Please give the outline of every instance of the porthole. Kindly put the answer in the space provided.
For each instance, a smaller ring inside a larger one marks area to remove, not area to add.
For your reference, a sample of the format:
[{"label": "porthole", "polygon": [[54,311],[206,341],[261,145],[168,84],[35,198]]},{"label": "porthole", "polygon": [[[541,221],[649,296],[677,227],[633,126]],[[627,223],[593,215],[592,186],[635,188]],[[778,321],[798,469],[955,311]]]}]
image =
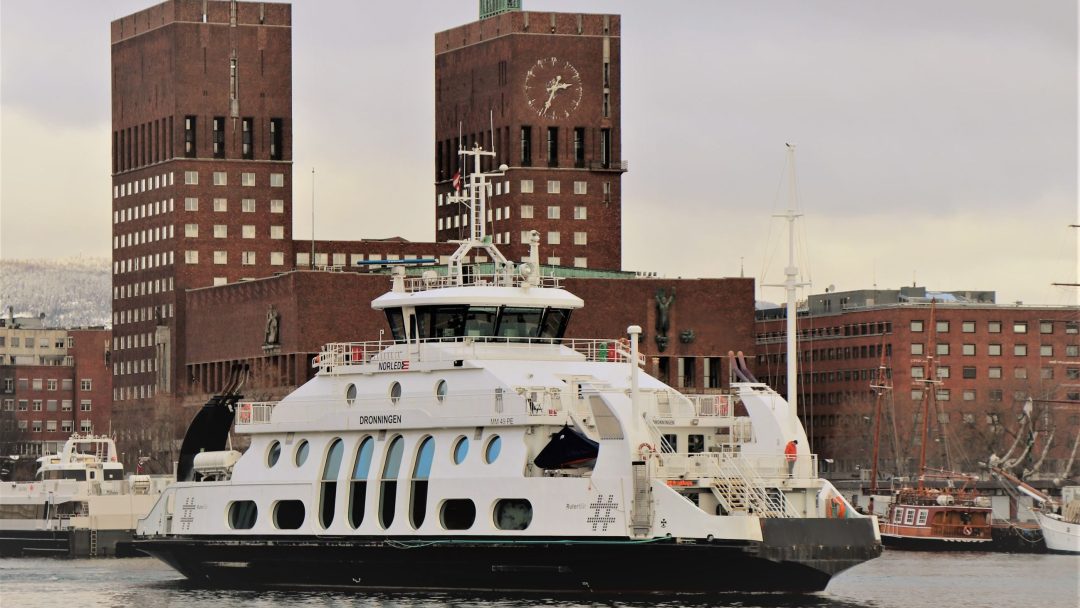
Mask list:
[{"label": "porthole", "polygon": [[438,403],[444,403],[448,390],[447,383],[444,379],[440,379],[436,385],[435,393]]},{"label": "porthole", "polygon": [[469,441],[467,437],[462,436],[454,443],[453,452],[453,460],[455,464],[462,464],[466,458],[469,448]]},{"label": "porthole", "polygon": [[281,451],[281,445],[279,441],[275,440],[271,444],[268,451],[266,462],[269,469],[275,466],[279,459]]},{"label": "porthole", "polygon": [[391,384],[390,389],[390,399],[392,403],[396,405],[400,401],[402,392],[402,388],[399,382],[396,381]]},{"label": "porthole", "polygon": [[476,512],[475,506],[472,500],[466,499],[448,499],[442,502],[440,513],[440,520],[443,528],[449,530],[466,530],[471,528],[474,524]]},{"label": "porthole", "polygon": [[499,456],[501,449],[501,439],[497,434],[488,440],[485,450],[485,462],[489,464],[493,463]]},{"label": "porthole", "polygon": [[294,454],[294,462],[297,467],[302,466],[306,461],[309,451],[309,444],[307,440],[303,440],[297,447]]},{"label": "porthole", "polygon": [[496,502],[494,513],[494,523],[499,530],[526,530],[531,522],[533,514],[531,504],[527,499],[501,499]]},{"label": "porthole", "polygon": [[279,529],[287,529],[291,530],[298,529],[303,525],[306,514],[303,501],[297,500],[283,500],[275,503],[273,517],[275,526]]},{"label": "porthole", "polygon": [[229,524],[232,529],[249,529],[253,528],[257,519],[258,510],[255,501],[235,501],[230,504],[229,511]]},{"label": "porthole", "polygon": [[357,390],[355,384],[350,383],[346,389],[346,401],[349,406],[353,405],[355,401],[357,394]]}]

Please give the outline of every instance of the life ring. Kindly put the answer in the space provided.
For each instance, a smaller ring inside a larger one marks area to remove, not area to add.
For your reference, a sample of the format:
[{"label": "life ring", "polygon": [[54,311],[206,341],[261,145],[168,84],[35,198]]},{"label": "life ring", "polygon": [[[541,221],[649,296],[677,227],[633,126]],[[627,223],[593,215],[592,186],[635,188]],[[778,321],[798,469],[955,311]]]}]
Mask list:
[{"label": "life ring", "polygon": [[642,458],[646,457],[649,453],[654,453],[657,451],[653,445],[646,442],[644,442],[638,445],[638,451]]},{"label": "life ring", "polygon": [[962,533],[966,536],[971,536],[973,532],[973,529],[969,526],[964,526],[962,530]]},{"label": "life ring", "polygon": [[827,517],[833,517],[840,519],[845,518],[846,514],[846,505],[843,499],[839,496],[834,496],[830,502],[830,507],[827,511]]}]

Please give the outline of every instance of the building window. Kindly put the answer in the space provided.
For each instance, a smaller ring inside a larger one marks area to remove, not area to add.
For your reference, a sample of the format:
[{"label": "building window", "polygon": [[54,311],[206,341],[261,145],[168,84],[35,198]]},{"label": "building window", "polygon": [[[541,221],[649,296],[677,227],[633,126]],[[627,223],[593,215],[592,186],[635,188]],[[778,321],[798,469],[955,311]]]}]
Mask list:
[{"label": "building window", "polygon": [[194,223],[185,224],[185,237],[193,238],[198,236],[198,224]]},{"label": "building window", "polygon": [[547,243],[551,245],[556,245],[561,244],[561,239],[560,232],[556,231],[549,231],[547,234]]},{"label": "building window", "polygon": [[522,205],[520,208],[520,215],[522,219],[533,219],[534,215],[534,209],[533,205]]},{"label": "building window", "polygon": [[255,206],[255,199],[249,199],[242,199],[242,212],[247,213],[254,213],[256,209]]},{"label": "building window", "polygon": [[61,401],[61,411],[68,412],[72,410],[72,400],[66,399]]},{"label": "building window", "polygon": [[587,245],[587,232],[574,232],[574,245]]},{"label": "building window", "polygon": [[242,155],[244,159],[254,159],[253,123],[253,119],[249,117],[241,118],[242,132]]},{"label": "building window", "polygon": [[282,160],[283,156],[283,119],[279,118],[271,118],[269,123],[270,129],[270,160]]},{"label": "building window", "polygon": [[520,189],[521,193],[530,194],[534,192],[534,184],[533,180],[530,179],[526,180],[520,180]]},{"label": "building window", "polygon": [[975,379],[977,374],[976,367],[970,366],[966,366],[962,368],[962,377],[965,379]]},{"label": "building window", "polygon": [[270,173],[270,183],[271,187],[277,187],[279,188],[284,186],[284,173]]},{"label": "building window", "polygon": [[32,423],[32,432],[37,433],[42,432],[42,420],[33,420]]},{"label": "building window", "polygon": [[1040,334],[1053,334],[1053,323],[1050,321],[1040,321]]},{"label": "building window", "polygon": [[574,160],[574,166],[577,168],[583,168],[585,165],[585,144],[584,140],[585,136],[585,129],[581,127],[576,127],[573,132],[574,138],[573,142]]},{"label": "building window", "polygon": [[218,265],[222,265],[227,264],[227,251],[214,251],[213,258],[214,264]]},{"label": "building window", "polygon": [[561,261],[560,257],[556,256],[551,256],[547,258],[547,264],[551,266],[556,266],[561,265]]},{"label": "building window", "polygon": [[296,252],[296,265],[299,267],[306,267],[310,265],[310,254],[306,252]]},{"label": "building window", "polygon": [[1040,356],[1053,356],[1053,345],[1040,345]]},{"label": "building window", "polygon": [[1067,367],[1066,370],[1066,378],[1071,380],[1075,380],[1080,379],[1080,368]]},{"label": "building window", "polygon": [[936,345],[936,355],[949,355],[950,351],[950,345],[947,343],[940,343]]},{"label": "building window", "polygon": [[1080,322],[1072,321],[1067,321],[1065,325],[1065,335],[1077,335],[1080,331]]},{"label": "building window", "polygon": [[196,134],[197,120],[195,116],[185,116],[184,123],[184,156],[190,158],[195,158],[197,153],[196,146]]},{"label": "building window", "polygon": [[547,187],[547,193],[552,194],[559,194],[561,191],[561,182],[557,180],[548,180],[546,185]]},{"label": "building window", "polygon": [[924,355],[924,343],[916,343],[912,342],[910,346],[911,350],[911,354],[916,355]]},{"label": "building window", "polygon": [[270,213],[284,213],[284,201],[280,199],[272,199],[270,202]]},{"label": "building window", "polygon": [[987,326],[988,328],[988,333],[1001,333],[1002,329],[1002,322],[998,321],[989,321]]},{"label": "building window", "polygon": [[547,208],[547,219],[560,219],[560,207],[557,205],[549,205]]},{"label": "building window", "polygon": [[950,326],[950,321],[936,321],[936,329],[937,333],[948,333]]},{"label": "building window", "polygon": [[924,369],[922,366],[913,366],[911,369],[911,375],[910,373],[911,378],[925,378]]},{"label": "building window", "polygon": [[579,268],[587,268],[587,257],[574,257],[574,267]]},{"label": "building window", "polygon": [[602,167],[607,168],[611,168],[613,153],[612,147],[611,132],[611,128],[601,128],[600,154]]},{"label": "building window", "polygon": [[92,391],[92,379],[81,379],[80,384],[80,391]]},{"label": "building window", "polygon": [[1002,344],[988,344],[988,356],[1001,356],[1002,352]]},{"label": "building window", "polygon": [[242,265],[255,265],[256,261],[256,253],[253,251],[243,251],[242,254]]},{"label": "building window", "polygon": [[547,127],[547,167],[558,167],[558,127]]},{"label": "building window", "polygon": [[1045,380],[1052,379],[1054,375],[1053,372],[1053,368],[1042,367],[1040,371],[1040,378]]},{"label": "building window", "polygon": [[528,167],[532,165],[531,154],[532,147],[531,134],[531,126],[522,126],[520,133],[520,162],[522,167]]},{"label": "building window", "polygon": [[998,379],[1002,378],[1002,368],[998,366],[993,366],[988,368],[988,378],[993,379]]},{"label": "building window", "polygon": [[80,420],[80,431],[85,434],[92,432],[92,422],[89,420]]},{"label": "building window", "polygon": [[247,239],[255,239],[256,235],[255,225],[242,225],[242,238]]},{"label": "building window", "polygon": [[228,283],[227,277],[213,277],[213,286],[222,286]]},{"label": "building window", "polygon": [[950,373],[950,366],[941,366],[936,369],[936,374],[939,379],[945,378],[949,378],[951,374]]},{"label": "building window", "polygon": [[1019,321],[1013,323],[1013,332],[1016,334],[1027,334],[1028,325],[1026,321]]},{"label": "building window", "polygon": [[255,172],[244,172],[241,174],[242,180],[241,185],[245,187],[255,187]]},{"label": "building window", "polygon": [[185,185],[198,185],[199,181],[198,171],[185,171]]},{"label": "building window", "polygon": [[[212,137],[213,154],[214,158],[224,158],[225,154],[225,117],[214,117],[212,120],[213,139]],[[215,173],[215,185],[224,185],[224,183],[220,184],[217,183]]]},{"label": "building window", "polygon": [[1014,379],[1027,379],[1027,369],[1023,367],[1015,367],[1014,370]]},{"label": "building window", "polygon": [[36,412],[42,411],[42,407],[43,401],[39,399],[35,400],[32,400],[32,410]]},{"label": "building window", "polygon": [[280,266],[284,265],[284,252],[271,252],[270,257],[270,264],[276,266]]},{"label": "building window", "polygon": [[71,433],[73,430],[73,421],[69,420],[62,420],[61,423],[61,431],[65,433]]},{"label": "building window", "polygon": [[198,250],[185,250],[185,263],[190,264],[198,264]]},{"label": "building window", "polygon": [[216,212],[227,212],[227,199],[223,198],[213,198],[213,210]]},{"label": "building window", "polygon": [[87,412],[92,411],[92,400],[86,399],[80,401],[80,412]]},{"label": "building window", "polygon": [[185,200],[185,211],[198,211],[198,198],[188,197]]},{"label": "building window", "polygon": [[1027,356],[1027,348],[1026,344],[1015,344],[1014,347],[1014,355],[1019,356]]},{"label": "building window", "polygon": [[227,238],[227,225],[217,224],[213,226],[213,234],[214,238]]},{"label": "building window", "polygon": [[587,220],[587,207],[582,205],[574,206],[574,220]]},{"label": "building window", "polygon": [[18,411],[28,411],[28,400],[23,399],[19,399],[21,400],[18,400]]},{"label": "building window", "polygon": [[223,171],[214,171],[213,174],[213,184],[216,186],[227,186],[227,172]]},{"label": "building window", "polygon": [[284,226],[270,226],[270,238],[273,239],[279,239],[279,240],[284,238]]},{"label": "building window", "polygon": [[962,354],[966,356],[974,356],[976,353],[976,344],[962,344]]},{"label": "building window", "polygon": [[[936,397],[938,401],[950,401],[950,389],[938,389],[936,393]],[[948,422],[948,420],[942,420],[941,421],[939,417],[939,421],[944,422]],[[948,416],[947,412],[940,415]]]},{"label": "building window", "polygon": [[910,332],[924,332],[924,322],[920,320],[912,320],[910,324]]},{"label": "building window", "polygon": [[974,333],[976,326],[976,321],[963,321],[962,324],[962,333]]},{"label": "building window", "polygon": [[1066,345],[1066,356],[1071,357],[1075,357],[1080,356],[1080,345]]}]

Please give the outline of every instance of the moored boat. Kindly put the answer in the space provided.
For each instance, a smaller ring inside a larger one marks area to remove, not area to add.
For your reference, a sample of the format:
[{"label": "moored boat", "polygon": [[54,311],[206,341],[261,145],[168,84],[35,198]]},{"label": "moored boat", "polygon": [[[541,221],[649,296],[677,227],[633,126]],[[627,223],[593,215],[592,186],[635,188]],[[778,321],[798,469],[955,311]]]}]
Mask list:
[{"label": "moored boat", "polygon": [[0,555],[105,556],[133,555],[130,542],[138,518],[146,514],[154,504],[163,485],[162,480],[145,475],[125,476],[114,442],[109,437],[75,434],[66,441],[59,453],[40,456],[34,481],[27,482],[5,482],[0,485]]},{"label": "moored boat", "polygon": [[[483,231],[489,174],[480,172],[481,148],[461,152],[476,162],[465,196],[472,233],[453,256],[444,276],[430,270],[412,278],[396,266],[389,291],[371,304],[386,314],[393,342],[331,343],[314,359],[315,377],[278,403],[245,402],[236,394],[210,400],[188,430],[181,456],[180,477],[139,524],[136,545],[194,580],[218,586],[486,590],[514,592],[633,594],[703,594],[733,591],[818,591],[836,574],[881,554],[876,518],[858,515],[829,482],[820,477],[803,428],[785,400],[732,359],[731,374],[742,379],[724,393],[688,397],[641,371],[637,325],[617,339],[569,339],[564,336],[572,315],[584,302],[539,272],[538,233],[532,233],[530,258],[519,266],[506,261]],[[494,274],[467,273],[461,262],[475,249],[494,262]],[[243,455],[226,449],[225,438],[232,427],[251,438]],[[783,448],[796,439],[800,447],[790,468]]]}]

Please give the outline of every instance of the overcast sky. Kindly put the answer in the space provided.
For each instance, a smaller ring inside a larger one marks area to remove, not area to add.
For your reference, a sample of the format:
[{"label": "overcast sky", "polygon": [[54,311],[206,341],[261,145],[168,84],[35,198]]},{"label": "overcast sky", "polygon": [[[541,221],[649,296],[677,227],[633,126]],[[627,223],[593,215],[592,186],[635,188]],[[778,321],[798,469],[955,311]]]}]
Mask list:
[{"label": "overcast sky", "polygon": [[[1075,0],[697,1],[523,0],[526,9],[622,14],[623,156],[631,166],[623,178],[624,267],[674,277],[739,276],[783,280],[783,226],[770,215],[786,206],[784,142],[796,142],[800,206],[805,215],[802,268],[814,292],[918,284],[934,289],[997,290],[999,303],[1077,304],[1077,288],[1051,287],[1051,282],[1078,282],[1077,200],[1077,10]],[[477,19],[477,0],[376,2],[293,1],[294,235],[306,239],[311,233],[311,168],[316,168],[316,238],[324,239],[375,238],[398,235],[414,240],[433,240],[433,33]],[[109,23],[155,3],[149,0],[1,0],[0,7],[0,255],[3,259],[110,255],[110,150]],[[767,288],[759,296],[780,301],[782,292]]]}]

